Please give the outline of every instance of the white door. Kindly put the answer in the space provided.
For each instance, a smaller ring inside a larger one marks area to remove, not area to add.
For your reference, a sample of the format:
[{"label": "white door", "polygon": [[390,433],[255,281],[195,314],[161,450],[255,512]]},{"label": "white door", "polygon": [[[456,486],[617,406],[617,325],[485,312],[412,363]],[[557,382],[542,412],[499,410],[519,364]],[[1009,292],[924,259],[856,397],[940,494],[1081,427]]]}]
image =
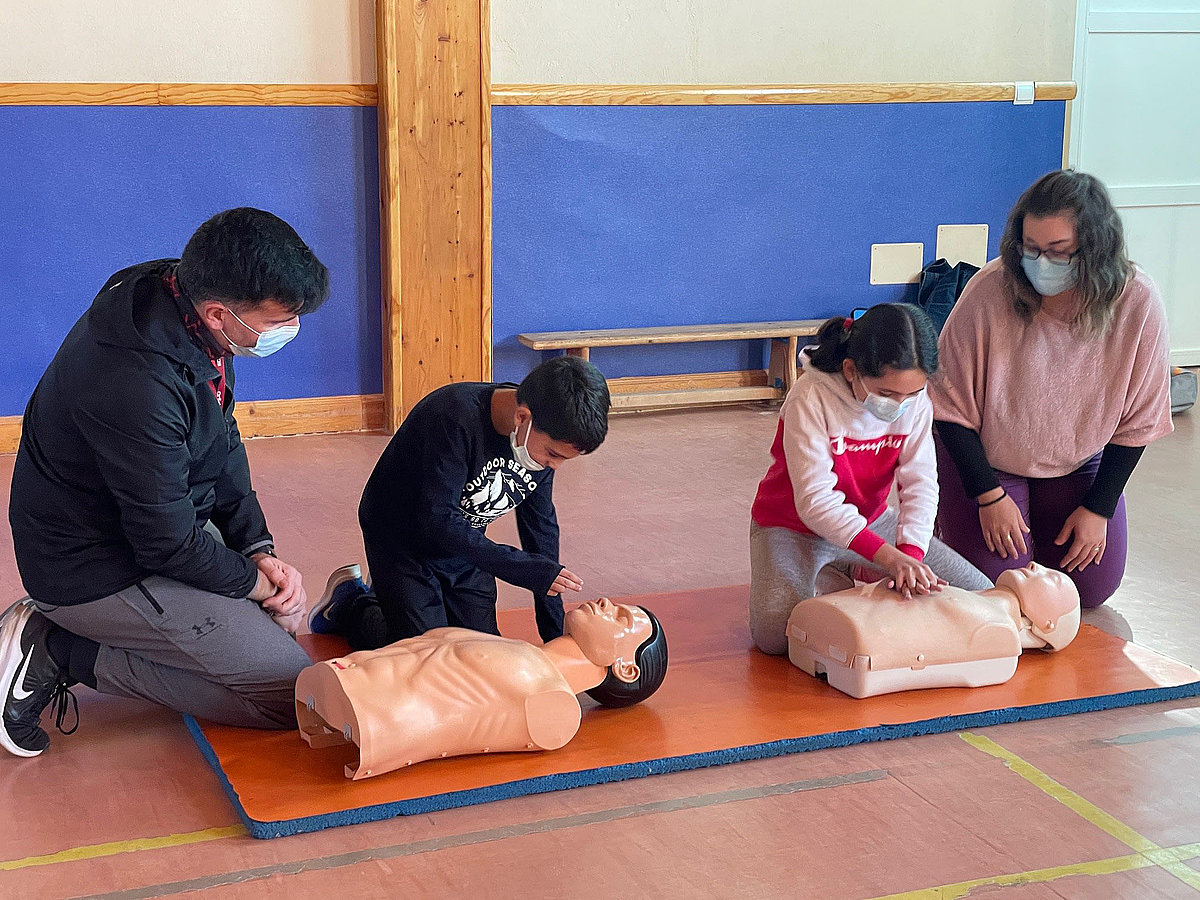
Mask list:
[{"label": "white door", "polygon": [[1173,364],[1200,365],[1200,0],[1079,0],[1074,68],[1079,91],[1073,104],[1069,160],[1072,167],[1094,174],[1107,184],[1124,223],[1130,256],[1152,276],[1162,291],[1170,325]]}]

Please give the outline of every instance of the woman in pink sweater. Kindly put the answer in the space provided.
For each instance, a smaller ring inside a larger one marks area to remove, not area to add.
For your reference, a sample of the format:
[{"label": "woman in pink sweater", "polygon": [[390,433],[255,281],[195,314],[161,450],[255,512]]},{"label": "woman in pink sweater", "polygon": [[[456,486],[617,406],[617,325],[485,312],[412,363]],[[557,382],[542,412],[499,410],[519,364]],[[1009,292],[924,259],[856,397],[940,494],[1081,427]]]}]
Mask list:
[{"label": "woman in pink sweater", "polygon": [[1050,173],[1026,190],[1011,212],[1001,243],[1001,255],[972,278],[949,317],[940,338],[942,374],[930,387],[939,442],[939,532],[948,543],[990,577],[1033,560],[1066,573],[1076,582],[1083,607],[1099,606],[1115,592],[1124,573],[1127,539],[1123,489],[1147,444],[1170,432],[1168,342],[1164,305],[1152,280],[1127,259],[1121,222],[1101,182],[1089,175],[1068,170]]},{"label": "woman in pink sweater", "polygon": [[[804,349],[802,372],[785,399],[771,452],[772,462],[761,482],[752,509],[750,627],[755,644],[767,654],[787,652],[786,622],[796,604],[817,594],[817,575],[827,566],[848,575],[858,564],[871,563],[905,596],[927,594],[946,582],[972,591],[992,587],[988,578],[931,535],[939,497],[931,429],[933,412],[926,390],[927,379],[938,367],[937,337],[929,318],[916,306],[901,303],[873,306],[858,320],[831,318],[820,328],[817,346]],[[888,495],[896,486],[898,506],[888,507]]]}]

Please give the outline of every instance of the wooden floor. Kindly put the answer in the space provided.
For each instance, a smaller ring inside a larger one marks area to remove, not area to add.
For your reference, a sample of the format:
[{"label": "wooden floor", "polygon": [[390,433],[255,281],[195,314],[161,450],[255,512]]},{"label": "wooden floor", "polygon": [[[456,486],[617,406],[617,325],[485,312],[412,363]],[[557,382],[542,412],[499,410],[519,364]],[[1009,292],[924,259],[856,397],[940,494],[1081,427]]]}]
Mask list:
[{"label": "wooden floor", "polygon": [[[1200,707],[1193,700],[833,750],[562,792],[264,842],[247,838],[176,714],[80,689],[82,726],[37,759],[0,758],[0,898],[208,896],[226,898],[303,897],[720,897],[871,898],[899,893],[915,897],[1191,897],[1200,889]],[[617,418],[607,443],[592,457],[567,464],[556,477],[564,563],[585,579],[584,598],[683,590],[748,582],[748,510],[775,428],[775,412],[748,407]],[[1176,433],[1149,448],[1130,486],[1131,552],[1127,578],[1116,598],[1084,620],[1195,665],[1200,665],[1200,571],[1196,512],[1200,502],[1200,444],[1194,412],[1175,418]],[[360,489],[386,440],[375,435],[261,439],[249,445],[255,481],[283,556],[299,565],[315,591],[333,567],[362,558],[355,512]],[[7,528],[0,530],[0,597],[21,595]],[[12,457],[0,457],[0,507],[5,512]],[[502,589],[503,606],[525,606],[521,591]],[[501,522],[493,536],[515,541],[512,522]]]}]

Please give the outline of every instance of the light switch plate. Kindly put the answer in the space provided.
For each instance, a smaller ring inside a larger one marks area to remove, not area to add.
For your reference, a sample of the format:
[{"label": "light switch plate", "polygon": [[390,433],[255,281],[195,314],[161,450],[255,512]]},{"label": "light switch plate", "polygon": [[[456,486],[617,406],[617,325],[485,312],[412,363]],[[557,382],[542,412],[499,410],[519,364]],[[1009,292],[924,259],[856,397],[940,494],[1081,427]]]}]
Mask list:
[{"label": "light switch plate", "polygon": [[954,265],[960,261],[965,261],[981,268],[987,261],[988,231],[988,224],[977,225],[939,225],[937,231],[937,240],[935,258],[945,258],[950,265]]},{"label": "light switch plate", "polygon": [[874,285],[916,283],[923,265],[924,243],[888,243],[871,245],[870,283]]}]

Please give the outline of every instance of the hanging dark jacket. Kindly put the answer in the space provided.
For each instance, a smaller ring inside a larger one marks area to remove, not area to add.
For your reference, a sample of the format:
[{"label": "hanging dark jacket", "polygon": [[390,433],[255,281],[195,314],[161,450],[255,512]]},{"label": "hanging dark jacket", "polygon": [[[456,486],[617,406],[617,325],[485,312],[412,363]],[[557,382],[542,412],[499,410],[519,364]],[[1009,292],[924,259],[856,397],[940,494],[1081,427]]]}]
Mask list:
[{"label": "hanging dark jacket", "polygon": [[[254,589],[258,570],[246,554],[272,544],[263,514],[251,486],[248,462],[233,415],[233,368],[227,358],[223,409],[209,383],[220,375],[205,352],[188,336],[180,303],[163,281],[178,260],[157,260],[114,273],[68,335],[37,386],[26,409],[12,483],[9,515],[18,567],[25,588],[34,599],[56,605],[79,604],[121,591],[153,574],[226,596],[245,597]],[[210,519],[224,537],[225,547],[203,528]]]}]

